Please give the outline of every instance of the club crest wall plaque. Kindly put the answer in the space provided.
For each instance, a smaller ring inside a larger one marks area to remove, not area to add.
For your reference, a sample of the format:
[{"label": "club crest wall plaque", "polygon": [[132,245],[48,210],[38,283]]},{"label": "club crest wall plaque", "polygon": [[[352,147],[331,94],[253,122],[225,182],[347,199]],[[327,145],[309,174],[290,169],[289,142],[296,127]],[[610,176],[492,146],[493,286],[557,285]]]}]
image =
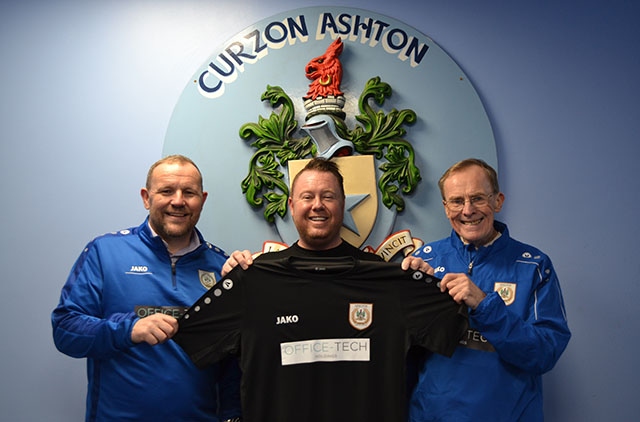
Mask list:
[{"label": "club crest wall plaque", "polygon": [[200,166],[209,196],[198,225],[208,239],[228,250],[249,249],[258,252],[286,247],[298,238],[287,208],[290,181],[311,157],[320,156],[337,161],[345,180],[346,206],[342,237],[355,246],[375,252],[387,260],[397,260],[423,243],[449,235],[450,227],[443,210],[437,180],[452,163],[468,157],[478,157],[497,167],[495,143],[491,126],[480,99],[465,73],[433,40],[418,31],[387,16],[360,9],[333,7],[310,7],[275,15],[243,30],[215,50],[187,84],[174,109],[165,138],[163,155],[179,153],[189,156]]}]

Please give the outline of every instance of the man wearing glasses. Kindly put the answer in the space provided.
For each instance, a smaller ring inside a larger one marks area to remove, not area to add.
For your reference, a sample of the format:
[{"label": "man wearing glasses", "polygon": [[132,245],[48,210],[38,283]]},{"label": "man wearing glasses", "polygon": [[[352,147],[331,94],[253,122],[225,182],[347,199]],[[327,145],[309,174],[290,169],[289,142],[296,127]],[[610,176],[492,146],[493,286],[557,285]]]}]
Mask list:
[{"label": "man wearing glasses", "polygon": [[442,278],[441,291],[448,291],[455,301],[468,305],[470,328],[450,359],[433,354],[424,357],[417,384],[412,396],[410,408],[410,421],[543,421],[542,383],[541,375],[552,369],[567,345],[571,335],[567,323],[562,295],[557,277],[549,257],[536,248],[511,238],[506,225],[494,220],[494,214],[501,210],[505,198],[499,187],[496,171],[481,159],[467,159],[455,164],[438,180],[445,212],[453,229],[450,237],[426,245],[414,253],[435,268],[435,275]]}]

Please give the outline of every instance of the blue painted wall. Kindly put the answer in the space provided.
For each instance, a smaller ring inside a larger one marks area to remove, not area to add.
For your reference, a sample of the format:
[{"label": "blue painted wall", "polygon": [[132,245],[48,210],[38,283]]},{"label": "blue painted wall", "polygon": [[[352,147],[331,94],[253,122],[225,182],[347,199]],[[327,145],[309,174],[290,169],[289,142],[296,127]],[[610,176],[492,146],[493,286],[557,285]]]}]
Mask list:
[{"label": "blue painted wall", "polygon": [[[164,137],[171,113],[186,82],[213,50],[242,29],[274,14],[303,7],[297,0],[250,1],[48,1],[34,0],[0,4],[0,183],[3,202],[1,220],[1,279],[0,406],[3,421],[72,421],[84,418],[85,363],[59,354],[52,343],[49,316],[73,262],[90,237],[137,223],[146,215],[138,194],[149,165],[161,156]],[[516,2],[497,0],[424,1],[415,6],[413,0],[347,0],[309,3],[357,7],[393,17],[431,37],[462,67],[479,93],[494,128],[502,188],[508,200],[501,215],[515,237],[538,246],[552,257],[563,287],[573,339],[555,369],[545,376],[546,412],[548,421],[632,421],[640,410],[636,392],[640,391],[639,326],[633,310],[640,293],[635,242],[640,235],[640,184],[639,180],[640,88],[640,28],[636,23],[640,8],[635,2],[569,1]],[[229,251],[244,245],[221,245]]]}]

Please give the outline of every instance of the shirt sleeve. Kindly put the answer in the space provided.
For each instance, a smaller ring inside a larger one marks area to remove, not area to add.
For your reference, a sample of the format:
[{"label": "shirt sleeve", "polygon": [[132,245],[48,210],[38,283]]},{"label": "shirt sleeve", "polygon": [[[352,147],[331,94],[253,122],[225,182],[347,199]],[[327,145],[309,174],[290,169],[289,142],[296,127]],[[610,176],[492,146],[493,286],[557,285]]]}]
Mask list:
[{"label": "shirt sleeve", "polygon": [[59,351],[73,357],[108,358],[126,348],[132,347],[131,332],[134,323],[137,319],[134,312],[126,313],[117,313],[104,317],[102,313],[102,300],[103,272],[97,247],[93,241],[85,249],[75,263],[67,280],[62,290],[58,306],[52,312],[52,322],[54,342]]},{"label": "shirt sleeve", "polygon": [[496,292],[490,293],[470,315],[472,323],[495,348],[501,359],[529,373],[542,374],[552,369],[565,349],[571,336],[567,323],[562,295],[558,279],[549,258],[545,258],[533,275],[538,279],[534,284],[535,288],[529,299],[527,316],[523,318],[510,310]]},{"label": "shirt sleeve", "polygon": [[239,275],[242,270],[239,266],[228,274],[201,297],[179,320],[179,329],[173,339],[190,357],[195,365],[202,368],[219,361],[230,354],[238,354],[240,349],[243,300],[242,283]]},{"label": "shirt sleeve", "polygon": [[461,338],[468,328],[467,308],[458,304],[446,293],[442,293],[437,286],[440,279],[420,272],[413,272],[420,275],[419,281],[414,281],[411,289],[406,289],[403,302],[407,304],[407,317],[410,323],[414,339],[413,343],[421,346],[433,352],[450,357],[454,352]]}]

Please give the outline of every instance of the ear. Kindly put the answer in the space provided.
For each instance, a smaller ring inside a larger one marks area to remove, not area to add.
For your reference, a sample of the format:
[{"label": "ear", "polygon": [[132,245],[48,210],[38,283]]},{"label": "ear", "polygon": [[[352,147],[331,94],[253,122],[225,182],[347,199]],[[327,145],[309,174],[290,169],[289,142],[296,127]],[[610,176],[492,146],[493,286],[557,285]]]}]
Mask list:
[{"label": "ear", "polygon": [[294,213],[294,209],[293,202],[291,196],[289,196],[288,199],[288,205],[290,212],[290,213],[293,218]]},{"label": "ear", "polygon": [[496,196],[494,211],[496,213],[500,212],[504,202],[505,198],[504,194],[501,192],[499,192]]},{"label": "ear", "polygon": [[142,188],[140,192],[141,197],[143,201],[144,207],[145,209],[149,210],[150,208],[150,197],[149,193],[146,188]]}]

